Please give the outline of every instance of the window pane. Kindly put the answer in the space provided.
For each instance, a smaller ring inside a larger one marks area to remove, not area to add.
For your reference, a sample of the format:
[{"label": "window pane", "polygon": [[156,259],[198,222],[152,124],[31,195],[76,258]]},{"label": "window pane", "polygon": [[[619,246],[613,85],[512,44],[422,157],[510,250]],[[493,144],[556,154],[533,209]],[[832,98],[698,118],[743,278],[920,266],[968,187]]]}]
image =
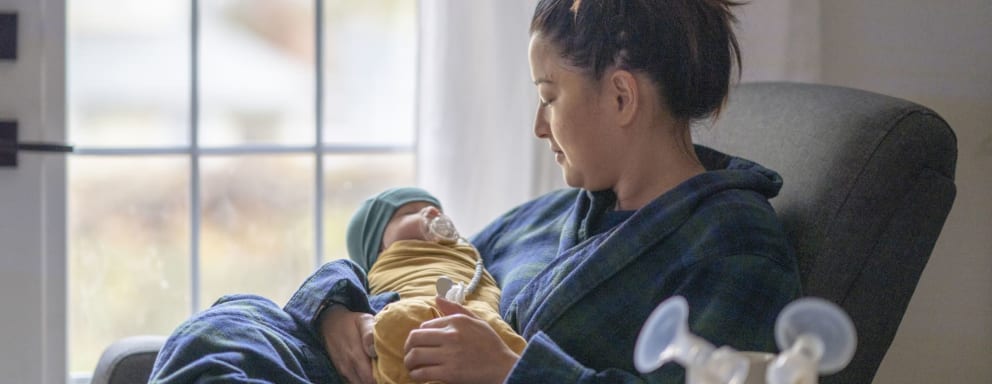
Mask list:
[{"label": "window pane", "polygon": [[324,40],[324,141],[328,143],[366,143],[407,145],[413,143],[416,54],[416,2],[408,0],[327,0],[325,4]]},{"label": "window pane", "polygon": [[92,371],[103,348],[122,337],[144,334],[168,334],[190,314],[189,238],[189,163],[186,157],[69,157],[68,170],[69,261],[68,266],[69,362],[71,371]]},{"label": "window pane", "polygon": [[200,302],[203,307],[209,306],[222,295],[234,293],[249,293],[261,295],[283,305],[314,268],[314,178],[315,156],[309,155],[265,155],[206,157],[201,160],[202,179],[201,269],[202,273]]},{"label": "window pane", "polygon": [[324,201],[324,257],[326,261],[348,257],[345,242],[345,233],[347,225],[356,208],[366,198],[387,188],[399,186],[409,186],[415,184],[415,157],[410,153],[392,154],[326,155],[324,161],[325,194]]},{"label": "window pane", "polygon": [[68,112],[70,141],[79,146],[95,147],[118,146],[133,147],[185,145],[188,141],[190,78],[190,21],[189,2],[170,0],[73,0],[68,3]]},{"label": "window pane", "polygon": [[315,133],[315,37],[313,0],[201,0],[200,95],[201,107],[200,143],[205,146],[249,144],[313,144]]}]

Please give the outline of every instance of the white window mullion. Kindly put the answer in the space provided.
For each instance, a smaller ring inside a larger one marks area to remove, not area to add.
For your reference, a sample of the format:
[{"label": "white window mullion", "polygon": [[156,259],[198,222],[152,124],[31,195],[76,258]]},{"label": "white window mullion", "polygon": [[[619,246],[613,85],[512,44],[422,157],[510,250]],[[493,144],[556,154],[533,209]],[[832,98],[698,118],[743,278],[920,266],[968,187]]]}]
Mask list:
[{"label": "white window mullion", "polygon": [[199,33],[200,21],[198,0],[191,0],[191,46],[190,123],[190,210],[190,295],[190,315],[200,310],[200,235],[201,201],[200,158],[198,138],[199,134]]},{"label": "white window mullion", "polygon": [[324,149],[323,144],[323,73],[324,56],[323,43],[323,0],[315,0],[315,79],[316,83],[315,90],[315,143],[314,147],[315,161],[315,189],[314,242],[314,269],[319,268],[323,261],[323,245],[324,241],[323,234],[324,175],[323,158]]}]

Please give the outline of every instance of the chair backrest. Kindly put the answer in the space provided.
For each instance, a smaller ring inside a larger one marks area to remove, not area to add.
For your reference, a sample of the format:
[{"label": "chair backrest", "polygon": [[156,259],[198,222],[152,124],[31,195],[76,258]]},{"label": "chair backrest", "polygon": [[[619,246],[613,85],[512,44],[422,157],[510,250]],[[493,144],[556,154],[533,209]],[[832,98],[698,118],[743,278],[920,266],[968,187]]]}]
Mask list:
[{"label": "chair backrest", "polygon": [[784,223],[797,254],[805,295],[822,297],[840,305],[853,318],[858,334],[858,347],[853,361],[844,371],[821,379],[825,383],[870,383],[893,338],[953,202],[956,190],[953,180],[957,153],[956,137],[948,125],[936,112],[905,100],[854,89],[820,85],[792,83],[751,83],[734,87],[721,117],[713,127],[694,127],[695,142],[724,152],[748,158],[781,173],[785,186],[772,203]]}]

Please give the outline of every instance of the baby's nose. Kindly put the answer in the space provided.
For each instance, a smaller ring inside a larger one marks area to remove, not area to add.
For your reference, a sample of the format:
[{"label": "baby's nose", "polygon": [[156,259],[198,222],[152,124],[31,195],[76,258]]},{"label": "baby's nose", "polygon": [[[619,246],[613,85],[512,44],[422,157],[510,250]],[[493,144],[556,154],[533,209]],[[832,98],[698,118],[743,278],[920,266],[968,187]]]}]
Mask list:
[{"label": "baby's nose", "polygon": [[421,214],[427,219],[431,219],[440,215],[441,214],[440,210],[436,207],[432,206],[426,206],[421,210]]}]

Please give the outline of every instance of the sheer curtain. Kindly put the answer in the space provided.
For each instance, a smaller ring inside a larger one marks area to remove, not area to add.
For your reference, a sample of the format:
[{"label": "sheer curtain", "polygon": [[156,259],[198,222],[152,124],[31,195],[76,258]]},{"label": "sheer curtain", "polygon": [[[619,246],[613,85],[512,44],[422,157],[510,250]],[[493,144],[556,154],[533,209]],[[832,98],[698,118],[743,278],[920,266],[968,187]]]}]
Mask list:
[{"label": "sheer curtain", "polygon": [[532,129],[537,102],[536,91],[531,81],[527,55],[529,23],[536,1],[476,0],[472,1],[424,0],[420,2],[420,46],[418,96],[418,183],[436,195],[465,235],[473,234],[503,212],[539,194],[563,185],[560,174],[546,143],[535,138]]},{"label": "sheer curtain", "polygon": [[[508,209],[542,193],[565,186],[545,141],[535,139],[532,129],[537,102],[536,91],[531,83],[527,55],[529,23],[536,1],[477,0],[471,1],[443,0],[421,0],[420,5],[420,45],[418,97],[418,183],[437,195],[464,233],[471,234]],[[816,82],[820,80],[820,0],[762,0],[749,3],[735,10],[740,22],[737,29],[743,57],[742,81],[777,80]]]}]

